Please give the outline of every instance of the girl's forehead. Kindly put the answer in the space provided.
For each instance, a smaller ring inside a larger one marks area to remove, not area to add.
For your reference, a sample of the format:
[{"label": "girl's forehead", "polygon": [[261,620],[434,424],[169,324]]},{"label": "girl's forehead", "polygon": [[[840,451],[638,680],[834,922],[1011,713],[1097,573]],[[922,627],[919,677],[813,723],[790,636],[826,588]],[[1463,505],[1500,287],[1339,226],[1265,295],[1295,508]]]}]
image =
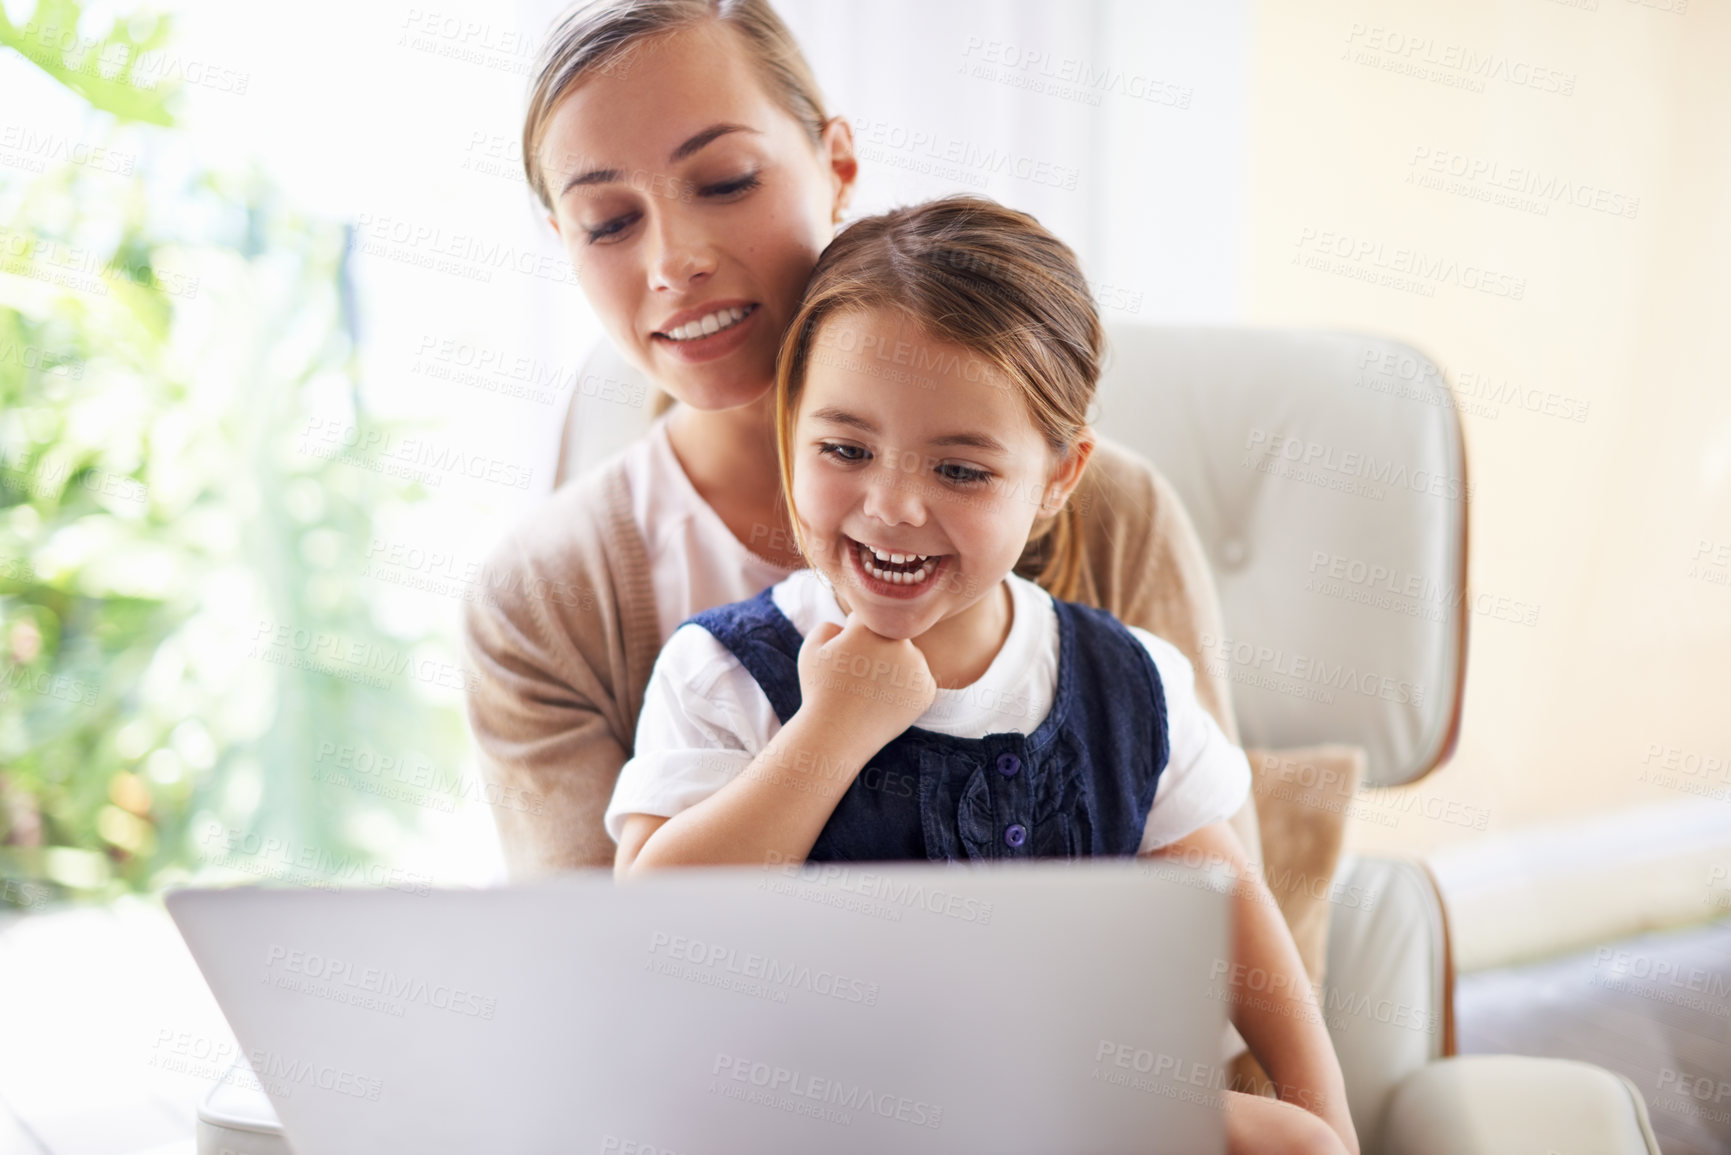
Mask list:
[{"label": "girl's forehead", "polygon": [[981,351],[934,336],[916,317],[898,307],[849,310],[826,319],[814,336],[799,408],[799,420],[821,420],[830,424],[849,424],[842,416],[862,422],[878,433],[941,438],[954,434],[973,434],[1012,450],[1030,439],[1040,441],[1021,388]]}]

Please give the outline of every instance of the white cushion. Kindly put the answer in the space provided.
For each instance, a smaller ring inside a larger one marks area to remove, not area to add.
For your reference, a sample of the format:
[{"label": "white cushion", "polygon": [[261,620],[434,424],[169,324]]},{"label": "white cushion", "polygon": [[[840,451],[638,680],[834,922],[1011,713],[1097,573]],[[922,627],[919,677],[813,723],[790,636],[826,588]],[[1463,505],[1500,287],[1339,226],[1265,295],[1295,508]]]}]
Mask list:
[{"label": "white cushion", "polygon": [[1385,1155],[1498,1155],[1505,1152],[1564,1152],[1574,1155],[1660,1155],[1640,1093],[1625,1079],[1593,1065],[1565,1060],[1511,1056],[1465,1056],[1431,1064],[1408,1079],[1392,1097],[1381,1149]]}]

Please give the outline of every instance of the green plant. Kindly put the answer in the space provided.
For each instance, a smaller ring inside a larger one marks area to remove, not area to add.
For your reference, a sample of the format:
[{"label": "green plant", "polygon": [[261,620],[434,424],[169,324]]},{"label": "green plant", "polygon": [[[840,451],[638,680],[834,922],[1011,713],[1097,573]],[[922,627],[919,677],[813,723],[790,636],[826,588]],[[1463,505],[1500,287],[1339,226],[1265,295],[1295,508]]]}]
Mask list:
[{"label": "green plant", "polygon": [[[315,781],[321,750],[335,740],[404,755],[461,749],[462,719],[449,694],[414,671],[454,666],[431,636],[398,636],[383,626],[390,590],[360,576],[379,512],[423,499],[422,486],[306,436],[307,427],[380,433],[358,382],[346,226],[296,213],[256,172],[185,165],[165,92],[142,89],[128,70],[94,76],[77,61],[42,52],[26,56],[110,118],[104,140],[26,180],[0,175],[0,877],[0,903],[55,891],[92,896],[157,888],[212,866],[298,881],[343,875],[337,864],[375,861],[413,820],[407,805]],[[17,47],[44,19],[78,27],[77,4],[44,0],[22,30],[0,18],[0,43]],[[288,867],[231,853],[236,843],[317,848],[311,865]],[[135,51],[162,43],[168,26],[158,21],[113,32],[102,42]],[[328,642],[308,651],[300,637]]]}]

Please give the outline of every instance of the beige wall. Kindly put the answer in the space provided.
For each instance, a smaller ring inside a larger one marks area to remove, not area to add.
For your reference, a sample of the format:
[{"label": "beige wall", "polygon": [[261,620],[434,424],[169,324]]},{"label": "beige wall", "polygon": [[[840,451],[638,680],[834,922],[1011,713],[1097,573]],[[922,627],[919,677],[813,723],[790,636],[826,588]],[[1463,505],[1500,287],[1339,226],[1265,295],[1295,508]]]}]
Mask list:
[{"label": "beige wall", "polygon": [[[1398,335],[1442,362],[1469,411],[1462,414],[1473,486],[1470,580],[1473,588],[1538,607],[1532,627],[1474,615],[1462,736],[1454,761],[1414,789],[1489,810],[1488,832],[1443,820],[1353,828],[1349,843],[1364,850],[1430,854],[1508,831],[1689,798],[1684,782],[1715,788],[1731,836],[1731,770],[1676,774],[1675,784],[1641,780],[1650,746],[1731,764],[1731,342],[1731,5],[1721,0],[1576,0],[1580,7],[1551,0],[1317,0],[1258,4],[1253,46],[1246,296],[1252,323],[1346,327]],[[1487,291],[1451,278],[1391,287],[1293,263],[1326,247],[1325,232],[1355,255],[1328,258],[1350,272],[1382,274],[1403,249],[1497,274]],[[1584,187],[1585,206],[1529,191],[1522,205],[1496,204],[1468,194],[1498,192],[1488,173],[1463,182],[1446,171],[1478,163]],[[1459,80],[1487,56],[1501,72],[1474,91],[1383,67],[1392,56]],[[1537,413],[1486,394],[1517,389]],[[1424,175],[1460,183],[1425,188]],[[1420,157],[1444,158],[1437,174]]]}]

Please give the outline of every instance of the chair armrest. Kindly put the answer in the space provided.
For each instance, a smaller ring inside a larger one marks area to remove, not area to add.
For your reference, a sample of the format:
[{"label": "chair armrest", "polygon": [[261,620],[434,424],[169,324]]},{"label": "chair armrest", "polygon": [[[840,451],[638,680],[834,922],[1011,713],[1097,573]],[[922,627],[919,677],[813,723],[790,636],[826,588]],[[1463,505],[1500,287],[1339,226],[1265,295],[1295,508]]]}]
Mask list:
[{"label": "chair armrest", "polygon": [[1500,1152],[1563,1153],[1570,1155],[1660,1155],[1641,1094],[1628,1080],[1594,1065],[1568,1060],[1500,1055],[1473,1055],[1438,1061],[1409,1076],[1391,1095],[1380,1146],[1385,1155],[1493,1155]]},{"label": "chair armrest", "polygon": [[1330,893],[1332,906],[1321,1009],[1344,1076],[1349,1108],[1366,1155],[1375,1155],[1375,1141],[1391,1093],[1404,1079],[1452,1051],[1451,976],[1444,909],[1429,874],[1420,862],[1393,858],[1346,857],[1338,868]]}]

